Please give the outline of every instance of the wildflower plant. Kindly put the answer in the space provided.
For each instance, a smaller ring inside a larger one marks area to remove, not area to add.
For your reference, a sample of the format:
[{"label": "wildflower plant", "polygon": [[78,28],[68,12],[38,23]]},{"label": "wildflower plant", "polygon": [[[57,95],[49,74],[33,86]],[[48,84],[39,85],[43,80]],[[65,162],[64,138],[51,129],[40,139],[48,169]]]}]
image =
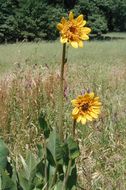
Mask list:
[{"label": "wildflower plant", "polygon": [[[48,125],[44,112],[39,117],[40,130],[43,136],[43,143],[38,145],[38,153],[36,157],[30,152],[28,153],[26,161],[21,155],[20,160],[22,166],[20,170],[16,170],[16,165],[14,161],[12,169],[12,164],[8,163],[7,159],[8,153],[9,155],[6,145],[2,146],[3,141],[0,141],[0,153],[4,157],[0,158],[0,163],[4,166],[1,168],[0,179],[0,189],[5,189],[9,186],[9,189],[17,190],[21,189],[36,190],[72,190],[77,190],[77,175],[76,158],[80,155],[79,146],[78,142],[75,139],[75,129],[77,130],[76,126],[79,121],[83,125],[85,125],[87,121],[91,121],[97,118],[100,113],[101,103],[99,97],[92,92],[87,92],[84,94],[79,96],[71,101],[74,108],[70,117],[73,118],[73,125],[71,126],[72,132],[68,135],[64,134],[64,100],[65,102],[64,93],[64,68],[67,63],[66,54],[66,48],[68,44],[75,48],[83,47],[83,41],[89,39],[88,35],[92,29],[85,27],[86,22],[83,18],[83,14],[74,19],[74,15],[71,11],[69,15],[69,20],[62,18],[60,23],[57,26],[60,32],[61,37],[60,40],[63,45],[62,60],[61,64],[60,79],[60,89],[59,106],[60,104],[59,113],[59,121],[56,127]],[[11,169],[7,170],[8,164]],[[8,171],[9,175],[4,171]]]},{"label": "wildflower plant", "polygon": [[72,112],[73,120],[74,118],[77,122],[81,122],[82,124],[86,124],[86,122],[87,120],[92,121],[93,119],[97,119],[99,114],[100,114],[101,101],[100,103],[99,98],[100,97],[95,97],[94,93],[92,92],[90,93],[85,93],[84,95],[80,95],[75,99],[74,99],[71,101],[73,106],[74,106],[74,108]]},{"label": "wildflower plant", "polygon": [[61,37],[60,38],[61,43],[66,44],[64,43],[68,43],[71,44],[74,48],[83,47],[83,42],[84,40],[88,40],[89,38],[88,34],[91,32],[91,29],[87,27],[85,27],[86,23],[86,19],[85,21],[82,14],[80,15],[75,19],[74,20],[74,16],[73,12],[70,12],[69,15],[69,20],[67,20],[63,17],[61,20],[61,21],[57,26],[57,27],[60,32]]}]

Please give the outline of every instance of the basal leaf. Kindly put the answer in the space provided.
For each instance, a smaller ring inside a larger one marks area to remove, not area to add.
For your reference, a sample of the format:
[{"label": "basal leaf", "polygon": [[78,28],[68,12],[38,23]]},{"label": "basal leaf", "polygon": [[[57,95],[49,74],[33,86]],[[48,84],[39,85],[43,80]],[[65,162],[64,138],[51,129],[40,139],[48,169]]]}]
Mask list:
[{"label": "basal leaf", "polygon": [[74,159],[78,157],[80,153],[79,151],[79,147],[77,142],[75,142],[73,138],[69,137],[67,140],[67,143],[69,151],[69,157],[70,159]]},{"label": "basal leaf", "polygon": [[7,165],[7,156],[9,155],[9,151],[7,147],[3,141],[4,140],[0,139],[0,169],[5,169]]},{"label": "basal leaf", "polygon": [[61,190],[62,189],[63,183],[64,182],[60,181],[55,185],[54,190]]},{"label": "basal leaf", "polygon": [[17,190],[16,184],[15,184],[6,171],[2,171],[1,174],[1,188],[2,186],[1,190]]},{"label": "basal leaf", "polygon": [[43,155],[43,148],[41,144],[37,144],[38,151],[38,155],[39,159],[42,159]]},{"label": "basal leaf", "polygon": [[59,136],[56,131],[57,130],[55,130],[51,132],[49,138],[49,140],[47,146],[47,154],[49,155],[51,152],[50,158],[52,155],[52,158],[57,166],[57,164],[62,164],[63,162],[63,148],[62,143]]},{"label": "basal leaf", "polygon": [[39,117],[39,123],[40,127],[43,131],[45,138],[48,138],[50,133],[50,129],[45,118],[45,116],[42,112],[41,115]]}]

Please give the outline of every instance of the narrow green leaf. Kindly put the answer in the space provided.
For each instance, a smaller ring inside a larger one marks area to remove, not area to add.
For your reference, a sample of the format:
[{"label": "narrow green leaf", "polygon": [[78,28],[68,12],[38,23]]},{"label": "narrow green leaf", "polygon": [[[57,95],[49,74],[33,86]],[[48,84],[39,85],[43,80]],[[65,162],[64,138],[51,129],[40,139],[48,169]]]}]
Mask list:
[{"label": "narrow green leaf", "polygon": [[73,160],[72,163],[71,170],[70,168],[70,173],[68,179],[67,186],[67,190],[76,190],[76,187],[75,189],[77,182],[77,170],[75,162],[75,160]]},{"label": "narrow green leaf", "polygon": [[24,178],[26,178],[28,180],[33,176],[35,175],[35,171],[33,170],[36,170],[38,163],[39,165],[40,160],[36,158],[35,157],[30,151],[29,151],[27,155],[26,162],[24,159],[20,154],[20,158],[23,166],[22,172],[24,173]]},{"label": "narrow green leaf", "polygon": [[20,156],[21,162],[23,166],[22,172],[23,170],[24,174],[24,176],[28,181],[30,176],[29,172],[28,167],[25,160],[24,159],[20,154]]},{"label": "narrow green leaf", "polygon": [[42,112],[39,118],[39,123],[40,127],[43,131],[45,138],[48,138],[50,133],[50,128],[48,126],[47,122],[45,118],[45,116]]},{"label": "narrow green leaf", "polygon": [[2,176],[0,171],[0,190],[2,190]]},{"label": "narrow green leaf", "polygon": [[2,178],[1,182],[2,190],[17,190],[16,184],[15,184],[9,176],[7,172],[8,171],[3,171],[1,174],[1,180]]},{"label": "narrow green leaf", "polygon": [[42,159],[43,155],[43,148],[41,144],[37,144],[38,151],[38,155],[39,159]]},{"label": "narrow green leaf", "polygon": [[19,176],[20,186],[21,186],[23,190],[30,190],[29,185],[29,181],[23,176],[21,172],[19,172],[18,178]]},{"label": "narrow green leaf", "polygon": [[[60,139],[59,134],[57,134],[56,130],[55,130],[51,132],[49,138],[49,140],[47,146],[47,153],[50,158],[53,159],[56,165],[59,164],[63,164],[63,148],[62,143]],[[50,154],[52,155],[49,155]]]},{"label": "narrow green leaf", "polygon": [[35,169],[39,162],[40,161],[36,158],[35,157],[30,151],[29,151],[27,155],[26,162],[26,163],[28,167],[29,173],[31,174],[34,169]]},{"label": "narrow green leaf", "polygon": [[74,159],[78,157],[80,155],[78,143],[74,141],[74,139],[70,137],[67,139],[67,141],[69,152],[69,157],[70,159]]},{"label": "narrow green leaf", "polygon": [[9,155],[9,151],[7,147],[3,141],[4,140],[0,139],[0,170],[3,169],[5,169],[7,164],[7,156]]},{"label": "narrow green leaf", "polygon": [[61,190],[62,189],[63,183],[64,182],[60,181],[55,185],[54,190]]}]

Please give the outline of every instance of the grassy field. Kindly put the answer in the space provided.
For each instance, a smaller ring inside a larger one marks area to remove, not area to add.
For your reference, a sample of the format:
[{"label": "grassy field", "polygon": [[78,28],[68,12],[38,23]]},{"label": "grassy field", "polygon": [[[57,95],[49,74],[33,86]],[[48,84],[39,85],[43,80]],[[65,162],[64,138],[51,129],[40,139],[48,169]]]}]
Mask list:
[{"label": "grassy field", "polygon": [[[86,42],[84,49],[72,49],[71,46],[68,50],[68,61],[65,84],[67,89],[67,96],[65,102],[65,125],[68,131],[71,130],[69,126],[71,125],[71,113],[72,107],[70,101],[78,95],[84,89],[89,89],[97,94],[101,98],[102,104],[102,112],[99,119],[92,123],[88,123],[86,127],[84,126],[78,125],[78,131],[77,138],[80,143],[81,156],[78,162],[78,174],[80,183],[84,190],[126,190],[126,118],[125,120],[126,110],[126,39],[120,39],[122,40],[100,41],[94,41]],[[57,123],[58,103],[57,104],[58,97],[59,75],[62,47],[57,41],[52,43],[43,42],[39,43],[23,43],[4,45],[0,45],[0,72],[1,76],[0,85],[0,136],[2,136],[8,144],[14,157],[20,153],[24,154],[27,149],[35,150],[36,144],[41,141],[42,138],[37,127],[38,125],[38,117],[41,111],[47,112],[47,118],[51,125]]]}]

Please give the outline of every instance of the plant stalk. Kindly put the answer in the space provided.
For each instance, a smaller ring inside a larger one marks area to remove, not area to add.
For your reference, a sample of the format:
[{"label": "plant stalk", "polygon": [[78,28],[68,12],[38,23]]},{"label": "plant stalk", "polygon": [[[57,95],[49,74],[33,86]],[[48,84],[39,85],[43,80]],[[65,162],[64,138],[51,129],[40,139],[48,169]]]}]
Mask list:
[{"label": "plant stalk", "polygon": [[59,114],[60,112],[59,117],[59,126],[58,126],[60,138],[63,140],[63,124],[64,116],[63,118],[64,112],[64,67],[67,61],[66,56],[66,43],[63,44],[62,59],[61,67],[60,76],[60,90],[59,109],[60,107]]},{"label": "plant stalk", "polygon": [[[68,167],[64,178],[62,190],[66,190],[67,183],[70,171],[72,164],[72,160],[71,157],[68,163]],[[75,129],[76,125],[76,121],[74,118],[73,124],[73,128],[72,135],[74,139],[75,137]]]},{"label": "plant stalk", "polygon": [[75,136],[75,130],[76,124],[76,120],[74,118],[73,125],[73,130],[72,133],[74,139]]},{"label": "plant stalk", "polygon": [[57,164],[55,171],[52,181],[51,186],[52,188],[54,186],[56,181],[58,168],[58,166]]},{"label": "plant stalk", "polygon": [[62,189],[62,190],[66,190],[67,184],[68,179],[71,167],[72,163],[72,159],[69,160],[69,161],[67,170],[65,175],[64,178]]},{"label": "plant stalk", "polygon": [[46,162],[47,158],[46,145],[46,139],[44,139],[44,155],[45,153],[44,158],[44,162],[45,166],[44,170],[45,176],[45,183],[46,185],[45,190],[48,190],[48,183],[47,170],[47,160]]}]

